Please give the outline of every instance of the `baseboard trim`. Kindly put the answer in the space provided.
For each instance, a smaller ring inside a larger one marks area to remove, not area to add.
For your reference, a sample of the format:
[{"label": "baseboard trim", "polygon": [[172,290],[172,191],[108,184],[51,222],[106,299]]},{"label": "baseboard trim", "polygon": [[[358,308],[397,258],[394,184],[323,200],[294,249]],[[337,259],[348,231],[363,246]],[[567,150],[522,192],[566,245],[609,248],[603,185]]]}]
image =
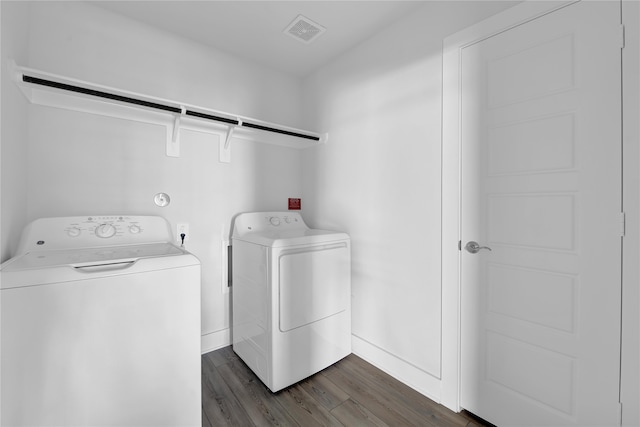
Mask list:
[{"label": "baseboard trim", "polygon": [[441,380],[416,367],[357,336],[352,335],[352,352],[363,359],[412,388],[437,403],[441,403]]},{"label": "baseboard trim", "polygon": [[230,328],[226,328],[221,330],[202,335],[201,338],[201,355],[227,346],[231,344],[231,337]]},{"label": "baseboard trim", "polygon": [[[434,401],[440,403],[441,401],[441,380],[378,347],[359,337],[352,335],[352,352],[363,359]],[[231,345],[231,331],[229,327],[221,330],[209,333],[201,336],[201,354],[203,354]]]}]

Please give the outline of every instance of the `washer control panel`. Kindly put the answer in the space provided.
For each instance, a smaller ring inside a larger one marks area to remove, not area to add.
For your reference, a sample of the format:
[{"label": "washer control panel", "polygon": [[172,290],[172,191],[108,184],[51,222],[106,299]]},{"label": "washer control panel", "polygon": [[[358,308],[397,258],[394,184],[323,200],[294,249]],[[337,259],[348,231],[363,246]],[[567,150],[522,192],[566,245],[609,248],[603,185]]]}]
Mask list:
[{"label": "washer control panel", "polygon": [[24,231],[16,254],[20,254],[33,250],[55,250],[60,249],[118,245],[137,244],[172,241],[173,237],[168,222],[161,217],[153,216],[132,216],[118,215],[108,216],[99,215],[95,216],[44,218],[31,222]]},{"label": "washer control panel", "polygon": [[76,238],[85,234],[94,235],[101,239],[108,239],[127,234],[142,234],[145,227],[142,223],[144,222],[143,217],[119,216],[96,216],[94,217],[83,217],[67,224],[65,230],[68,237]]}]

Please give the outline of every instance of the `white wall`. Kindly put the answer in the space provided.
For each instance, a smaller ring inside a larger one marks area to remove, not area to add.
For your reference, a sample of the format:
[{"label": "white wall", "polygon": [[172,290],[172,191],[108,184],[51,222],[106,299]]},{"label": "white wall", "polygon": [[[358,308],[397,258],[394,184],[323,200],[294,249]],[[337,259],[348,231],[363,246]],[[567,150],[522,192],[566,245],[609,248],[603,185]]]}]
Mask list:
[{"label": "white wall", "polygon": [[312,101],[314,108],[307,111],[307,126],[330,130],[330,139],[327,145],[305,151],[303,196],[306,214],[313,226],[345,230],[352,236],[353,282],[353,319],[354,351],[438,401],[441,358],[441,324],[440,235],[442,41],[445,36],[506,8],[509,4],[494,2],[455,2],[456,8],[431,1],[426,6],[314,74],[305,80],[304,98]]},{"label": "white wall", "polygon": [[206,107],[295,127],[300,124],[300,81],[289,76],[241,59],[229,54],[203,46],[117,15],[103,9],[75,1],[51,1],[47,2],[32,2],[31,45],[29,66],[54,73],[141,93]]},{"label": "white wall", "polygon": [[24,3],[0,2],[0,114],[1,119],[0,132],[0,263],[9,258],[11,247],[16,244],[23,226],[27,208],[26,186],[27,170],[27,104],[12,80],[10,70],[11,60],[25,60],[28,52],[28,5]]},{"label": "white wall", "polygon": [[1,89],[1,102],[0,111],[2,119],[0,141],[0,181],[1,185],[0,192],[2,196],[0,200],[0,263],[10,258],[10,249],[16,245],[25,222],[27,206],[27,102],[13,82],[9,67],[11,60],[26,61],[28,54],[28,36],[29,24],[28,15],[29,5],[24,2],[4,2],[0,3],[2,11],[0,61]]},{"label": "white wall", "polygon": [[[459,14],[449,15],[437,12],[438,3],[432,3],[306,79],[304,97],[314,101],[306,116],[309,126],[330,130],[330,144],[304,152],[304,181],[303,194],[307,216],[314,226],[347,230],[353,238],[353,307],[354,351],[436,400],[440,399],[441,301],[440,273],[441,93],[441,43],[444,37],[496,12],[500,6],[486,2],[472,4],[458,3]],[[639,94],[638,1],[624,1],[622,18],[626,25],[627,45],[624,51],[625,94],[625,209],[627,213],[627,237],[625,241],[625,283],[623,305],[623,365],[621,394],[624,425],[639,425],[639,292],[638,288],[639,186],[638,114]]]},{"label": "white wall", "polygon": [[[19,142],[28,159],[28,173],[19,180],[8,181],[2,192],[3,201],[26,196],[26,204],[5,207],[9,215],[23,216],[26,221],[48,216],[118,214],[160,215],[170,221],[174,230],[178,221],[191,224],[186,247],[202,261],[202,319],[203,351],[229,343],[229,295],[223,278],[226,267],[222,242],[228,238],[232,217],[241,211],[286,210],[288,197],[301,197],[300,152],[292,149],[243,141],[232,141],[231,164],[218,163],[218,138],[184,130],[181,135],[181,155],[178,159],[165,156],[165,132],[160,126],[35,105],[28,105],[29,134]],[[91,5],[77,2],[33,2],[31,6],[28,59],[23,58],[18,64],[83,80],[292,126],[300,126],[300,80],[128,20]],[[166,208],[157,208],[152,200],[156,192],[168,192],[173,202]],[[3,151],[9,147],[3,137]],[[15,85],[5,84],[12,91]]]}]

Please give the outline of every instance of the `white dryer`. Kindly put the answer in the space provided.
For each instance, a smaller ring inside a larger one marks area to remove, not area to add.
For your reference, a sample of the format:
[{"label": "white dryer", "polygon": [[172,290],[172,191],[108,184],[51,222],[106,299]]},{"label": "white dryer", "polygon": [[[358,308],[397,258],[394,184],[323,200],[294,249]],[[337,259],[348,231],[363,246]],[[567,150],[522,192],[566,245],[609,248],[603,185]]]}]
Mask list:
[{"label": "white dryer", "polygon": [[235,219],[232,236],[232,331],[233,349],[265,384],[274,392],[297,382],[331,365],[351,353],[351,292],[350,237],[344,233],[308,228],[298,212],[260,212],[239,214]]},{"label": "white dryer", "polygon": [[57,425],[94,426],[201,426],[200,311],[200,263],[196,257],[171,243],[173,239],[169,224],[158,216],[108,216],[46,218],[34,221],[24,230],[16,256],[0,266],[1,324],[1,420],[3,426],[50,426]]}]

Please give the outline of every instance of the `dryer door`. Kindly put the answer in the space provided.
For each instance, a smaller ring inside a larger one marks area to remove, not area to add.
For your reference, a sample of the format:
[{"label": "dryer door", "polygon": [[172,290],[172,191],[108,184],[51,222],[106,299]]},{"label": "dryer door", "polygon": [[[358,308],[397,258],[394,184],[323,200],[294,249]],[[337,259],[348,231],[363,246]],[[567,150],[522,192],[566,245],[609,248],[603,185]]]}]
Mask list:
[{"label": "dryer door", "polygon": [[350,250],[348,240],[336,243],[284,250],[280,252],[278,259],[279,275],[279,329],[284,332],[303,326],[346,310],[350,300]]}]

